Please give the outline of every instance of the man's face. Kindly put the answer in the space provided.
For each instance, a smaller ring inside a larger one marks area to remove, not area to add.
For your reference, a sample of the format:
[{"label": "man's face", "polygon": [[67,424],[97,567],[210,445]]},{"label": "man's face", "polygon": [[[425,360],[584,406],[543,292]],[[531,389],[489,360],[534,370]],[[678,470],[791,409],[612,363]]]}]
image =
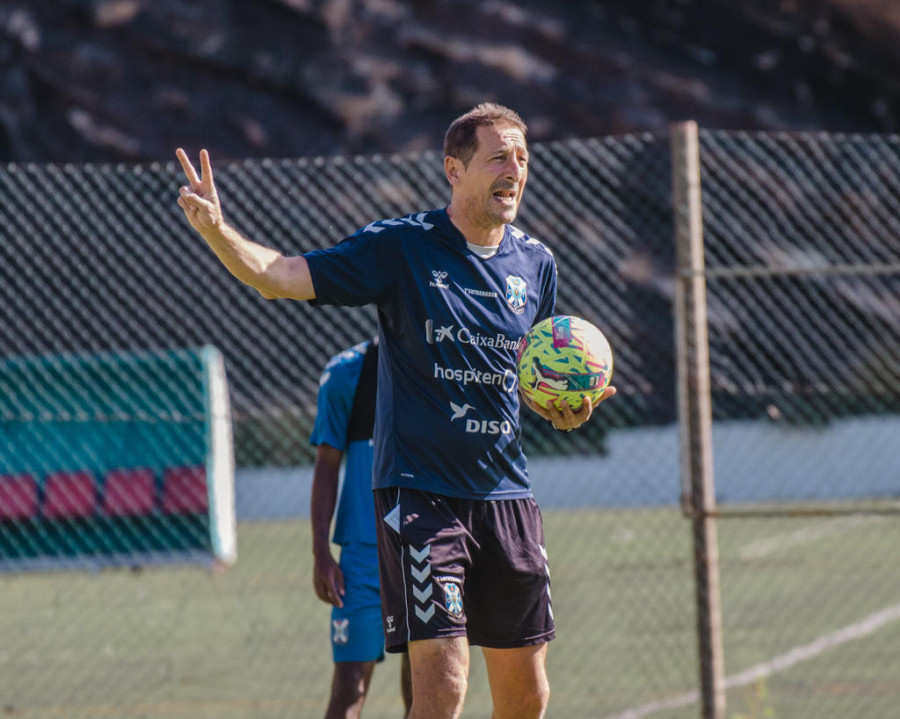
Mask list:
[{"label": "man's face", "polygon": [[511,222],[515,219],[528,176],[528,150],[523,133],[514,126],[482,126],[477,128],[478,148],[466,168],[459,163],[458,181],[454,185],[454,203],[458,200],[469,221],[478,227],[488,229]]}]

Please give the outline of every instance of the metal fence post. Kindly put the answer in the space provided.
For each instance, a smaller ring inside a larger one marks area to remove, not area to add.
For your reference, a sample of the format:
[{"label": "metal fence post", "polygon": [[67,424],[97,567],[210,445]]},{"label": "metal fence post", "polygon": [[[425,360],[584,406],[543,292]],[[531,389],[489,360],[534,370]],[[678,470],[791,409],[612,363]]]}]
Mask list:
[{"label": "metal fence post", "polygon": [[693,523],[693,531],[702,712],[703,719],[724,719],[726,699],[725,693],[717,530],[715,515],[715,492],[712,456],[712,419],[702,217],[698,126],[693,121],[672,126],[673,201],[674,205],[677,263],[675,310],[678,380],[678,407],[681,443],[682,506]]}]

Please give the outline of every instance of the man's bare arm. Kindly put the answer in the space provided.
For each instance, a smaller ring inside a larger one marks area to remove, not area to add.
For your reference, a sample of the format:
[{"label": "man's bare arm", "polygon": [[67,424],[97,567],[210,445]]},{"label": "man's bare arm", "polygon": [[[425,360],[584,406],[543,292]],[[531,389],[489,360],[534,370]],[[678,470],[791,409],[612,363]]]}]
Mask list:
[{"label": "man's bare arm", "polygon": [[201,235],[227,269],[240,281],[254,288],[266,299],[289,298],[302,300],[315,299],[315,292],[306,260],[301,256],[286,257],[277,251],[249,240],[225,221],[215,186],[208,152],[201,149],[200,158],[201,171],[199,175],[183,150],[179,148],[175,153],[190,184],[180,188],[178,202],[192,228]]}]

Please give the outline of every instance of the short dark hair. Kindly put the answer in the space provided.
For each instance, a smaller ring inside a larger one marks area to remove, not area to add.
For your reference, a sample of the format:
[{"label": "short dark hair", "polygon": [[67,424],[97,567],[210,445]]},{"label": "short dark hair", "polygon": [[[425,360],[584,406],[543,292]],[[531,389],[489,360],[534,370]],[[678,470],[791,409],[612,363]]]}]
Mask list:
[{"label": "short dark hair", "polygon": [[454,120],[450,125],[445,135],[443,150],[445,156],[451,156],[461,160],[466,167],[478,148],[477,131],[478,127],[485,126],[511,126],[520,130],[524,137],[528,128],[518,113],[504,106],[489,102],[480,104]]}]

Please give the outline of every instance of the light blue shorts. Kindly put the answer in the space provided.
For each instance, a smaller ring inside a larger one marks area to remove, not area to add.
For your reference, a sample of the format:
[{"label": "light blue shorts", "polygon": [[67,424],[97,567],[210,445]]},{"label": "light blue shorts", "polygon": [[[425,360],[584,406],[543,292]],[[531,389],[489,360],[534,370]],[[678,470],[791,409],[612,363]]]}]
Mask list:
[{"label": "light blue shorts", "polygon": [[334,662],[351,662],[380,661],[384,659],[384,639],[378,577],[377,550],[375,545],[352,544],[342,548],[339,564],[344,577],[345,589],[342,608],[333,607],[331,615],[331,638]]}]

